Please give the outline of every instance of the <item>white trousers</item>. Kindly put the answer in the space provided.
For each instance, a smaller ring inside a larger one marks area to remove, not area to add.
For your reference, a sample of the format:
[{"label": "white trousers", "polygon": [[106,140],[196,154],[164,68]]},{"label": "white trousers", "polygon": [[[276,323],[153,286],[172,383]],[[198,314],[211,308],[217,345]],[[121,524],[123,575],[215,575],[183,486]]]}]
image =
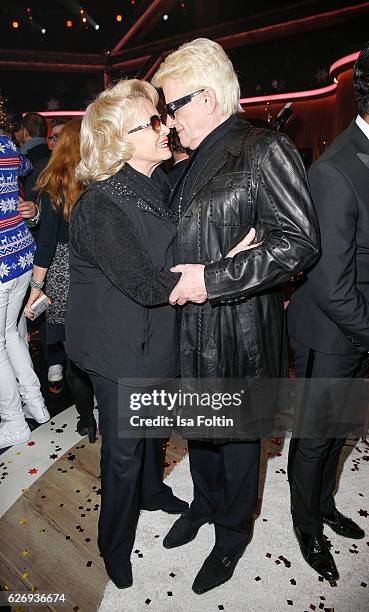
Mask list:
[{"label": "white trousers", "polygon": [[21,335],[19,331],[17,321],[30,280],[32,272],[29,271],[17,278],[0,284],[0,415],[3,421],[7,421],[14,426],[24,423],[21,400],[38,400],[42,402],[39,380],[34,370],[29,351],[24,338],[21,324]]}]

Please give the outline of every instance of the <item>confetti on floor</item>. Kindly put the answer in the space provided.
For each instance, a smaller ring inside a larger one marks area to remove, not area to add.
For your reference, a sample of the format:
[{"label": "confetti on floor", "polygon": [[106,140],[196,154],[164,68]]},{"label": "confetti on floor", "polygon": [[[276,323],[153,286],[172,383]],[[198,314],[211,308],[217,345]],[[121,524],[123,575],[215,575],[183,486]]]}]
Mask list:
[{"label": "confetti on floor", "polygon": [[[345,445],[344,454],[346,459],[341,477],[341,485],[336,497],[338,508],[366,529],[367,537],[354,543],[339,536],[326,527],[325,532],[335,553],[340,553],[336,558],[341,578],[335,583],[328,583],[309,567],[303,559],[293,533],[289,509],[289,490],[286,471],[288,439],[277,444],[263,446],[263,456],[266,467],[266,480],[261,482],[263,497],[260,516],[255,523],[254,537],[237,567],[232,580],[208,593],[198,596],[192,591],[191,586],[197,572],[214,544],[214,527],[206,524],[200,530],[196,539],[185,546],[170,550],[163,548],[161,541],[176,518],[160,512],[142,512],[139,522],[132,560],[134,584],[132,588],[123,591],[108,583],[99,612],[114,612],[118,610],[133,612],[149,609],[158,612],[188,612],[194,610],[205,612],[224,610],[228,612],[284,612],[288,609],[299,611],[369,612],[369,517],[369,448],[362,443]],[[185,458],[167,479],[176,495],[191,501],[192,489],[187,458]],[[354,460],[357,467],[354,473],[350,471]]]}]

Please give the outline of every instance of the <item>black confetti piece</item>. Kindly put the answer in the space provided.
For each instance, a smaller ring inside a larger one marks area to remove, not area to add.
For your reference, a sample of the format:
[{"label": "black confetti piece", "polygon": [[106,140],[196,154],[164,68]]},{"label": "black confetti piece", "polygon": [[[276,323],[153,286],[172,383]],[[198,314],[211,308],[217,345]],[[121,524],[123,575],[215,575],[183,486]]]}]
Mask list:
[{"label": "black confetti piece", "polygon": [[220,610],[224,610],[224,606],[222,605],[218,605],[218,609]]},{"label": "black confetti piece", "polygon": [[258,575],[256,578],[255,576],[255,581],[260,581],[261,579],[260,575],[259,577]]},{"label": "black confetti piece", "polygon": [[291,585],[295,586],[296,584],[296,580],[294,579],[290,579],[290,581]]},{"label": "black confetti piece", "polygon": [[293,606],[293,601],[291,600],[287,600],[287,603],[289,606]]},{"label": "black confetti piece", "polygon": [[152,602],[151,601],[150,599],[146,599],[145,602],[146,605],[148,605]]},{"label": "black confetti piece", "polygon": [[92,563],[92,561],[88,561],[86,565],[86,567],[91,567]]},{"label": "black confetti piece", "polygon": [[363,582],[361,582],[361,586],[364,588],[368,587],[367,586],[367,583]]},{"label": "black confetti piece", "polygon": [[173,593],[170,591],[168,591],[167,594],[167,596],[171,597],[172,595],[173,597]]},{"label": "black confetti piece", "polygon": [[173,578],[173,576],[174,578],[176,574],[172,572],[168,575]]}]

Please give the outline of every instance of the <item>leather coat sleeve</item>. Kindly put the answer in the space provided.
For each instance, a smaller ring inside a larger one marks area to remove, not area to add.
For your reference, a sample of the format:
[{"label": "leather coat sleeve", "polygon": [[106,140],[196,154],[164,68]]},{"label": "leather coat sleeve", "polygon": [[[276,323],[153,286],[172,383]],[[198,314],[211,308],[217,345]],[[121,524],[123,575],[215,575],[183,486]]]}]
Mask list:
[{"label": "leather coat sleeve", "polygon": [[323,312],[338,325],[343,333],[356,345],[360,345],[369,351],[369,303],[356,284],[356,275],[355,256],[357,248],[356,235],[359,212],[355,192],[353,187],[341,171],[330,164],[320,163],[312,165],[309,174],[310,186],[318,217],[320,229],[322,249],[321,256],[316,266],[309,272],[308,279],[315,300]]},{"label": "leather coat sleeve", "polygon": [[288,280],[295,274],[311,266],[315,261],[319,253],[319,233],[316,215],[309,192],[305,169],[297,149],[285,135],[273,135],[273,139],[260,161],[256,205],[256,213],[257,217],[255,242],[261,242],[260,246],[238,253],[232,258],[225,258],[205,266],[205,282],[210,302],[215,303],[227,302],[250,296],[258,292],[266,291]]}]

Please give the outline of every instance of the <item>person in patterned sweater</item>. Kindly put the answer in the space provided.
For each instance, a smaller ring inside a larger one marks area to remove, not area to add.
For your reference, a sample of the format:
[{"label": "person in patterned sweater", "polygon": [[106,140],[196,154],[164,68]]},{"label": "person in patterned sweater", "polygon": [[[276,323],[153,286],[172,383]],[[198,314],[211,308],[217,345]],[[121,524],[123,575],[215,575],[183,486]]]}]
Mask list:
[{"label": "person in patterned sweater", "polygon": [[15,144],[6,135],[0,135],[0,414],[1,418],[0,429],[0,448],[22,443],[30,439],[30,429],[24,416],[35,418],[39,423],[48,421],[50,417],[44,403],[38,378],[34,370],[28,348],[18,330],[17,322],[26,292],[30,283],[35,246],[34,240],[18,210],[19,199],[18,186],[18,178],[28,173],[32,168],[30,162],[18,152]]}]

